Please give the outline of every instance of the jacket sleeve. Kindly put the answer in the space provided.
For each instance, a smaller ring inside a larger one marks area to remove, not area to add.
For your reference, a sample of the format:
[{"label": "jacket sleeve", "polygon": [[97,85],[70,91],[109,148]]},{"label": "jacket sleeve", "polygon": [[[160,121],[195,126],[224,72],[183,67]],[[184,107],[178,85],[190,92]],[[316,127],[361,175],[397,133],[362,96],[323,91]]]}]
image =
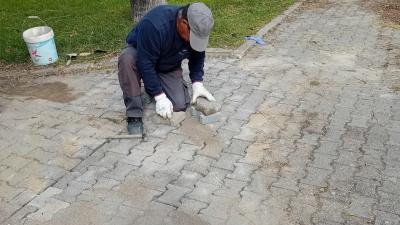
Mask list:
[{"label": "jacket sleeve", "polygon": [[189,58],[189,75],[191,79],[192,83],[198,81],[203,81],[204,70],[205,52],[197,52],[193,50],[192,50],[191,54]]},{"label": "jacket sleeve", "polygon": [[162,93],[162,87],[159,79],[155,69],[158,60],[160,55],[161,43],[161,37],[159,32],[151,22],[145,20],[142,21],[138,31],[137,46],[137,66],[140,73],[142,77],[146,90],[150,95],[154,96]]}]

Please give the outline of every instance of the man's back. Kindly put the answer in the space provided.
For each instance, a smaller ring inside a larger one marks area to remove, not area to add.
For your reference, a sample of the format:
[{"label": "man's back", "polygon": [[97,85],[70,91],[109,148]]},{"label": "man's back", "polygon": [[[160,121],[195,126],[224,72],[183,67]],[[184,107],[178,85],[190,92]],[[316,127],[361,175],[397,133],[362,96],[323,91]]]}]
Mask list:
[{"label": "man's back", "polygon": [[182,60],[189,57],[191,51],[190,44],[184,41],[179,35],[176,28],[177,14],[180,8],[181,7],[175,6],[163,5],[155,8],[148,12],[132,31],[128,34],[127,43],[137,49],[139,57],[143,54],[143,57],[156,58],[155,67],[157,71],[166,72],[174,70],[181,65]]}]

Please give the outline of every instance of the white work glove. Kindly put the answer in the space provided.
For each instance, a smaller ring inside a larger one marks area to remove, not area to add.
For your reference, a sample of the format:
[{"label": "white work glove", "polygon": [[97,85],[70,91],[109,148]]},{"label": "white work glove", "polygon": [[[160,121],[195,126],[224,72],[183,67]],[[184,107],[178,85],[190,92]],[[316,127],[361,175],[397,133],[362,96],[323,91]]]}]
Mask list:
[{"label": "white work glove", "polygon": [[192,84],[193,94],[192,99],[192,103],[195,103],[198,97],[202,96],[206,98],[210,101],[215,101],[215,98],[204,88],[203,83],[199,82],[195,82]]},{"label": "white work glove", "polygon": [[173,109],[173,105],[172,103],[164,93],[161,94],[155,97],[156,103],[156,112],[162,117],[171,119],[172,117]]}]

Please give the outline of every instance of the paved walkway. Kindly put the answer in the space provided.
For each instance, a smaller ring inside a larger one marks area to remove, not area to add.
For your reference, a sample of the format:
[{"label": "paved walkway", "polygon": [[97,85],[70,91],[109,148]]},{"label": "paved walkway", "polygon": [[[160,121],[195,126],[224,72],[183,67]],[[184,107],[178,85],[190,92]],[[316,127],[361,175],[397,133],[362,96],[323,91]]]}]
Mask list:
[{"label": "paved walkway", "polygon": [[255,47],[241,61],[209,60],[207,66],[207,85],[222,105],[223,122],[205,126],[189,116],[177,126],[172,126],[155,115],[154,104],[150,104],[146,112],[146,125],[149,132],[149,141],[117,140],[109,141],[105,138],[125,129],[122,100],[115,72],[72,75],[46,78],[38,81],[48,84],[34,88],[28,87],[15,91],[16,96],[0,96],[0,224],[61,224],[65,225],[102,224],[215,224],[292,225],[319,224],[328,225],[351,224],[400,224],[400,96],[393,89],[399,82],[400,31],[381,26],[377,16],[363,7],[359,0],[335,0],[334,3],[303,8],[269,35],[269,45]]}]

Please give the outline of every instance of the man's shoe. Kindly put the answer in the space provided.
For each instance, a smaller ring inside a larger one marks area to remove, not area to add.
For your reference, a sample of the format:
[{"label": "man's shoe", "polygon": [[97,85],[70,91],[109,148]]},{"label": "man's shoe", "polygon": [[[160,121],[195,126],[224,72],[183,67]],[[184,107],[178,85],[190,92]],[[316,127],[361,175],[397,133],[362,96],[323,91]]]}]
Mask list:
[{"label": "man's shoe", "polygon": [[128,117],[127,120],[127,129],[129,134],[132,135],[143,135],[144,130],[143,125],[142,118],[130,117]]}]

